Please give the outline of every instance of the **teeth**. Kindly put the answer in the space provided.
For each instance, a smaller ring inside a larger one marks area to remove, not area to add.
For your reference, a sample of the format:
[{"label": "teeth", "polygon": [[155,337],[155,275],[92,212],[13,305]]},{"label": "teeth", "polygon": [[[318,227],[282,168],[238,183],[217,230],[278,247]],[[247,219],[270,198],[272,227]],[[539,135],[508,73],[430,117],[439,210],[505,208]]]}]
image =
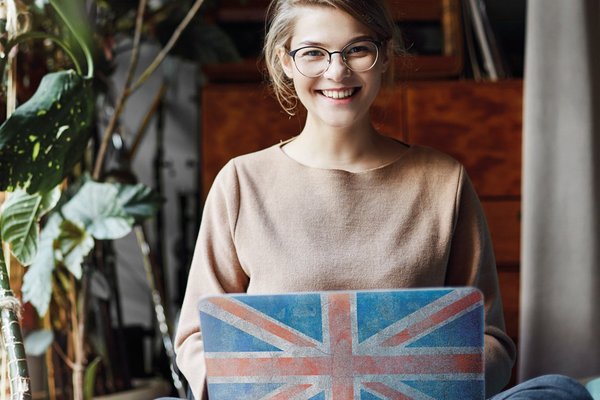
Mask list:
[{"label": "teeth", "polygon": [[354,93],[354,89],[348,89],[346,90],[322,90],[323,95],[330,98],[337,99],[342,99],[350,97]]}]

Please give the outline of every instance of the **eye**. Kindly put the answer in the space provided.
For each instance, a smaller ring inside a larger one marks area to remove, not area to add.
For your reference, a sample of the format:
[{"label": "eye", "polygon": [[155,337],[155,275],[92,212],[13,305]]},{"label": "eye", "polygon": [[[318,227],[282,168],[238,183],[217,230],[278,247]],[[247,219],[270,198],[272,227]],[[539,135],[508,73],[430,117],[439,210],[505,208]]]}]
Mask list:
[{"label": "eye", "polygon": [[310,47],[311,48],[305,48],[299,49],[295,56],[298,58],[310,60],[313,60],[325,58],[327,57],[327,54],[323,49]]},{"label": "eye", "polygon": [[374,44],[367,42],[363,42],[359,43],[353,44],[345,50],[346,56],[351,57],[361,57],[371,55],[375,50]]}]

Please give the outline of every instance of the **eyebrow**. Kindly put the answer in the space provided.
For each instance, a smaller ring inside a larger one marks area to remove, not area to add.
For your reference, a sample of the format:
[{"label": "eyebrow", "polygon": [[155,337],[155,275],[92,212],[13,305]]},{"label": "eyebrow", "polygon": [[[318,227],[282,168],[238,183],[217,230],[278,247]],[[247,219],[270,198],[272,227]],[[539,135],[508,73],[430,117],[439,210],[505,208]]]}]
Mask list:
[{"label": "eyebrow", "polygon": [[[343,47],[349,44],[357,41],[366,40],[374,40],[372,36],[366,35],[362,35],[355,37],[346,42]],[[299,45],[304,46],[314,46],[325,47],[324,43],[307,40],[308,41],[303,41],[299,43]]]}]

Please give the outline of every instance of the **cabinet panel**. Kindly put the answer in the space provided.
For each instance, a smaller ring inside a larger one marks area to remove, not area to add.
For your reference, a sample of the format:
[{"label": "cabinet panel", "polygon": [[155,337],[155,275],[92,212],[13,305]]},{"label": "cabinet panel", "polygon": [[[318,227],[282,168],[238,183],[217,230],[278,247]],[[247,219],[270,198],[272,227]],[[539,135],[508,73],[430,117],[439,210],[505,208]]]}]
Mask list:
[{"label": "cabinet panel", "polygon": [[209,85],[203,90],[202,103],[202,155],[202,189],[205,196],[219,170],[232,158],[244,154],[266,148],[282,140],[286,140],[298,134],[302,130],[303,120],[297,117],[289,117],[270,94],[267,87],[252,84],[244,85],[224,85]]},{"label": "cabinet panel", "polygon": [[493,243],[496,257],[497,264],[502,266],[509,265],[513,266],[519,264],[520,256],[520,201],[516,200],[508,201],[503,201],[483,200],[482,204],[488,223]]},{"label": "cabinet panel", "polygon": [[511,196],[519,196],[521,189],[521,140],[522,118],[522,81],[507,81],[499,83],[458,82],[414,83],[408,86],[406,96],[406,118],[408,141],[431,146],[450,154],[464,164],[480,197]]},{"label": "cabinet panel", "polygon": [[500,268],[498,271],[500,288],[502,297],[507,334],[516,342],[518,341],[519,331],[519,311],[520,279],[519,270],[516,268]]},{"label": "cabinet panel", "polygon": [[374,126],[382,134],[404,141],[406,141],[406,135],[404,134],[402,112],[403,114],[404,96],[401,86],[390,86],[381,90],[371,109],[371,115]]}]

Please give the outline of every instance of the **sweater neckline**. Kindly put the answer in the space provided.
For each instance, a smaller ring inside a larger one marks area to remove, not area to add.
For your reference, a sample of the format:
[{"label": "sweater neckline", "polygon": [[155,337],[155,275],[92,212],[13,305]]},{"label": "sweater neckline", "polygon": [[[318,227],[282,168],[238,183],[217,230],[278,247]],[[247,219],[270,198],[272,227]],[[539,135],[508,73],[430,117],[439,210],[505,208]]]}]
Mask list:
[{"label": "sweater neckline", "polygon": [[289,163],[293,164],[302,169],[335,173],[344,174],[352,176],[357,176],[386,170],[396,165],[401,163],[404,159],[416,146],[411,145],[393,138],[395,140],[408,147],[400,156],[393,160],[375,167],[358,171],[349,171],[344,169],[334,168],[323,168],[310,166],[302,163],[296,160],[290,156],[283,150],[283,146],[296,138],[294,137],[289,139],[282,141],[274,146],[279,154]]}]

